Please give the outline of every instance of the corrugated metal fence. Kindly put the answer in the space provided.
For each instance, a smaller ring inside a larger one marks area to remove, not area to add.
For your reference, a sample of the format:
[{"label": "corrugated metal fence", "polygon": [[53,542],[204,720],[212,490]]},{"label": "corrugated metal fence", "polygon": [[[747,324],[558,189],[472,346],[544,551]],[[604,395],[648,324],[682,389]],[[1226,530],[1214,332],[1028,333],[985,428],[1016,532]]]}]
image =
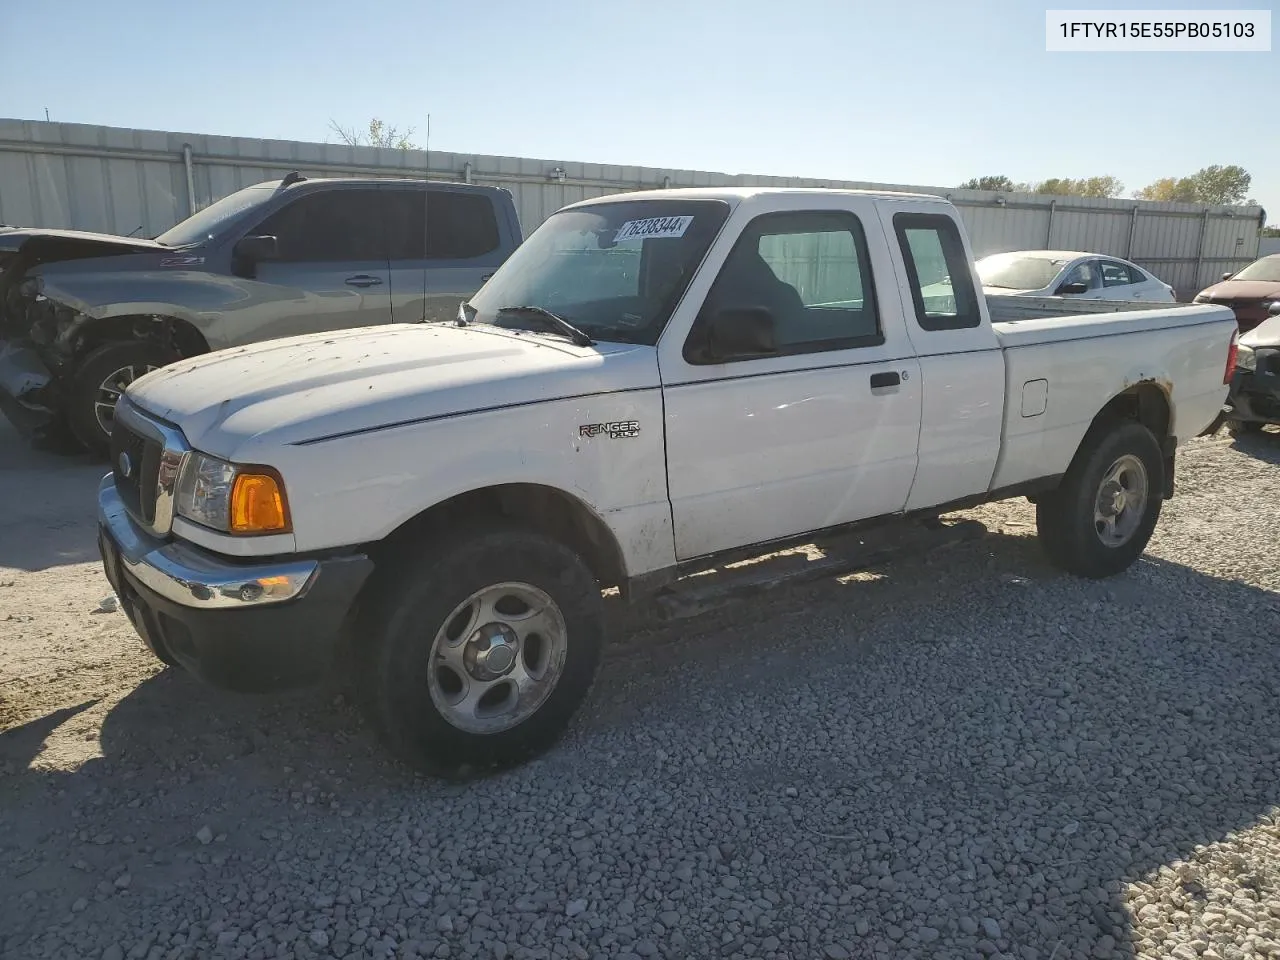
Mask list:
[{"label": "corrugated metal fence", "polygon": [[890,189],[946,195],[961,210],[977,255],[1015,249],[1077,249],[1129,258],[1152,271],[1188,298],[1227,271],[1238,269],[1257,256],[1261,210],[1256,207],[1211,207],[1200,205],[994,193],[944,188],[745,175],[473,155],[227,137],[70,124],[0,119],[0,223],[155,236],[201,207],[240,188],[296,170],[308,176],[366,175],[427,177],[499,185],[513,193],[526,235],[564,204],[615,192],[656,187],[753,185]]}]

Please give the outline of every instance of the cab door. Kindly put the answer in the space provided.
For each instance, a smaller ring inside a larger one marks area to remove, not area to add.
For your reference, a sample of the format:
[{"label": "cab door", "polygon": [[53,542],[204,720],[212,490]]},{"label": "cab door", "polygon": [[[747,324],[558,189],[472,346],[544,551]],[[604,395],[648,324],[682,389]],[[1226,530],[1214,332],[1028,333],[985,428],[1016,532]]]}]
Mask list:
[{"label": "cab door", "polygon": [[253,278],[243,283],[248,298],[227,317],[236,327],[234,343],[391,322],[390,277],[380,193],[372,186],[312,189],[289,201],[245,234],[276,236],[279,256],[256,264]]},{"label": "cab door", "polygon": [[[796,212],[793,199],[778,194],[745,200],[726,226],[742,225],[732,248],[715,247],[658,346],[664,393],[668,478],[677,559],[683,560],[903,510],[915,471],[921,400],[919,368],[903,329],[901,305],[872,200],[848,195],[805,198],[811,208]],[[770,318],[777,348],[759,356],[722,357],[706,345],[709,326],[716,317]]]}]

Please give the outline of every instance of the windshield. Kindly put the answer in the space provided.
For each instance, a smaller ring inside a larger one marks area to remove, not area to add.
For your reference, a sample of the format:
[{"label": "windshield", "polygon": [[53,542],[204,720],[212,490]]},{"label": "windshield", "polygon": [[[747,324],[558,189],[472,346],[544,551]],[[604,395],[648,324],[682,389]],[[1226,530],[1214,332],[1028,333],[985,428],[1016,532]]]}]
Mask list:
[{"label": "windshield", "polygon": [[213,237],[219,226],[237,216],[244,211],[265,201],[271,196],[275,188],[268,185],[254,185],[233,193],[204,208],[157,237],[155,241],[168,246],[183,246],[203,242]]},{"label": "windshield", "polygon": [[1231,277],[1231,280],[1280,282],[1280,256],[1269,256],[1258,260],[1249,265]]},{"label": "windshield", "polygon": [[530,236],[471,300],[468,312],[473,321],[509,328],[548,331],[548,326],[526,311],[503,312],[506,307],[534,307],[553,312],[597,340],[655,345],[675,306],[730,211],[726,203],[716,200],[680,200],[662,199],[595,204],[555,213]]},{"label": "windshield", "polygon": [[975,265],[983,286],[1025,290],[1037,290],[1047,287],[1062,268],[1064,261],[1016,254],[997,254],[979,260]]}]

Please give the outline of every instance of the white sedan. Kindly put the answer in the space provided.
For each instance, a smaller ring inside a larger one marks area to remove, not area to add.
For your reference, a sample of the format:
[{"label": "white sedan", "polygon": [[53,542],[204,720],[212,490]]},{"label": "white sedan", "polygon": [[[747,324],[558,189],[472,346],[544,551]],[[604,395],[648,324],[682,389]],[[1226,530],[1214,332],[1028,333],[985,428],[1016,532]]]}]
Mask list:
[{"label": "white sedan", "polygon": [[1040,297],[1057,296],[1087,299],[1172,302],[1176,299],[1174,289],[1142,268],[1126,260],[1078,251],[1029,250],[993,254],[977,261],[976,268],[986,294]]}]

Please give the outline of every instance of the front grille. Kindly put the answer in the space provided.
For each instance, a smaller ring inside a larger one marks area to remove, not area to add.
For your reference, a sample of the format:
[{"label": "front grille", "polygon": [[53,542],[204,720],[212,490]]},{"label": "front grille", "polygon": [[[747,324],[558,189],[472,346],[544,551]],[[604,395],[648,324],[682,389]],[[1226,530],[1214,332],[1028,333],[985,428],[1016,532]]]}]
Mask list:
[{"label": "front grille", "polygon": [[111,438],[112,471],[116,488],[128,512],[136,519],[148,526],[154,525],[156,510],[157,478],[163,450],[159,443],[139,435],[126,426],[117,418],[113,424]]}]

